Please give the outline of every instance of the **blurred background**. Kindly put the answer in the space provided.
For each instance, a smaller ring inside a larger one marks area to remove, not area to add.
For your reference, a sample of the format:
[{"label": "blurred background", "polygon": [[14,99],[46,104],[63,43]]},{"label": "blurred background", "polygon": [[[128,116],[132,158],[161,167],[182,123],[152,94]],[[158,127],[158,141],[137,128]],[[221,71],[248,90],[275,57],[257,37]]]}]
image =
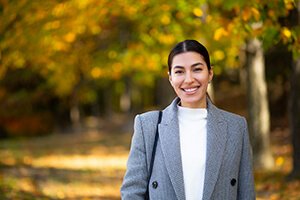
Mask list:
[{"label": "blurred background", "polygon": [[120,199],[119,191],[125,171],[133,129],[133,119],[136,114],[155,109],[162,109],[170,103],[175,95],[168,82],[167,67],[167,58],[170,51],[175,44],[186,39],[195,39],[205,45],[209,51],[214,69],[214,78],[209,90],[210,96],[218,107],[247,117],[254,162],[257,199],[300,199],[300,92],[300,0],[217,0],[213,1],[203,0],[114,0],[0,0],[0,199]]}]

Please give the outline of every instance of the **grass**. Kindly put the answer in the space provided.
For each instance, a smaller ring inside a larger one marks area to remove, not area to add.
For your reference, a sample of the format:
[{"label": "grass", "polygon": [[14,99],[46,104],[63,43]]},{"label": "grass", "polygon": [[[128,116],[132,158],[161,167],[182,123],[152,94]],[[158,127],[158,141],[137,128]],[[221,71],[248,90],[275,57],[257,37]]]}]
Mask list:
[{"label": "grass", "polygon": [[[54,134],[47,136],[18,140],[14,139],[2,140],[0,144],[0,199],[25,200],[35,199],[48,200],[60,199],[75,200],[109,199],[111,200],[120,199],[120,195],[119,191],[126,168],[126,163],[129,151],[131,136],[131,131],[122,131],[118,126],[113,129],[105,128],[98,130],[88,130],[80,134],[68,133],[70,134]],[[300,181],[287,181],[286,176],[290,173],[292,165],[291,153],[292,149],[290,144],[289,131],[286,129],[277,129],[272,131],[272,149],[276,162],[276,166],[273,171],[265,172],[255,172],[256,191],[258,200],[300,199]]]},{"label": "grass", "polygon": [[126,164],[130,142],[131,134],[122,133],[122,134],[99,131],[86,131],[85,133],[79,134],[56,134],[48,136],[21,140],[7,140],[1,141],[0,148],[0,199],[50,199],[116,199],[120,199],[119,191],[124,173],[126,169]]}]

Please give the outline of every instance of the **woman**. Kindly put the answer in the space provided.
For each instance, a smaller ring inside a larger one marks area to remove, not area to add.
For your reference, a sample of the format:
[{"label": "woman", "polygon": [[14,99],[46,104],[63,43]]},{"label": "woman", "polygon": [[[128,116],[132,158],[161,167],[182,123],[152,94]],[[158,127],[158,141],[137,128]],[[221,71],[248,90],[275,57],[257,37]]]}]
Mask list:
[{"label": "woman", "polygon": [[[185,200],[204,199],[241,200],[245,199],[250,200],[255,199],[254,181],[252,163],[246,120],[242,117],[219,109],[212,104],[207,94],[207,88],[213,76],[213,69],[210,64],[209,55],[205,47],[194,40],[187,40],[177,44],[171,51],[168,59],[169,75],[170,82],[178,97],[162,112],[161,122],[158,124],[158,112],[152,111],[136,116],[130,153],[127,165],[127,169],[121,189],[121,198],[126,200],[145,199],[148,185],[149,195],[150,199],[161,200],[172,199]],[[158,138],[151,176],[149,172],[149,168],[157,124],[158,128]],[[149,186],[147,177],[150,177]]]}]

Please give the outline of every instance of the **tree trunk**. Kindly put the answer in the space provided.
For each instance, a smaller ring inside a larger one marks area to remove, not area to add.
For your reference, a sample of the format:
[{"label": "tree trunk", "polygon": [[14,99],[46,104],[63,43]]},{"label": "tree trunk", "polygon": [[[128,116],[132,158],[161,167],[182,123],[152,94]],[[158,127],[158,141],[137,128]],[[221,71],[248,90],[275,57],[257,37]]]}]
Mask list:
[{"label": "tree trunk", "polygon": [[291,178],[300,178],[300,125],[300,74],[300,58],[298,58],[294,63],[292,73],[291,81],[290,102],[290,130],[292,138],[293,152],[293,170],[291,174]]},{"label": "tree trunk", "polygon": [[[299,94],[300,88],[300,57],[296,58],[294,58],[294,60],[291,77],[290,104],[290,131],[292,139],[293,153],[293,169],[290,175],[289,176],[290,179],[296,178],[300,178],[300,147],[299,149],[300,143],[300,92]],[[291,22],[293,26],[300,26],[300,0],[298,0],[298,2],[297,9],[293,10]]]},{"label": "tree trunk", "polygon": [[247,80],[248,96],[248,106],[249,128],[249,132],[252,149],[254,165],[255,168],[264,170],[271,169],[274,165],[274,160],[271,153],[270,144],[269,131],[270,133],[270,116],[268,103],[267,90],[267,86],[265,77],[265,73],[264,54],[261,42],[255,38],[248,41],[246,50],[247,52],[247,68],[248,76]]},{"label": "tree trunk", "polygon": [[80,133],[81,131],[81,129],[80,114],[79,106],[77,94],[78,86],[75,86],[73,90],[72,99],[72,105],[70,111],[70,117],[72,125],[73,131],[76,133]]},{"label": "tree trunk", "polygon": [[154,91],[155,93],[154,98],[155,96],[154,102],[155,106],[161,109],[162,109],[169,105],[176,96],[176,95],[169,81],[169,77],[167,76],[156,79],[156,82]]},{"label": "tree trunk", "polygon": [[123,113],[127,113],[128,114],[131,110],[131,78],[129,76],[125,76],[124,79],[125,88],[122,94],[121,93],[120,102],[120,106],[121,110]]},{"label": "tree trunk", "polygon": [[105,106],[104,111],[104,115],[106,119],[112,119],[114,115],[114,112],[112,100],[112,95],[113,85],[114,84],[110,83],[104,88],[103,97],[104,95],[104,104]]}]

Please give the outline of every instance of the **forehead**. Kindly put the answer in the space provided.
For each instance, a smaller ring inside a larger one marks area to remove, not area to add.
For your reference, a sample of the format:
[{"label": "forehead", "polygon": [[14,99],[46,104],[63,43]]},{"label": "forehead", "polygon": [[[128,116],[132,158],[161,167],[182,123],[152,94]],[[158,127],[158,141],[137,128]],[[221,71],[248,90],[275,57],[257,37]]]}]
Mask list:
[{"label": "forehead", "polygon": [[206,65],[206,63],[202,55],[196,52],[190,51],[188,52],[186,52],[178,54],[173,58],[172,67],[180,65],[181,66],[189,66],[194,64],[198,62],[202,63],[202,64]]}]

